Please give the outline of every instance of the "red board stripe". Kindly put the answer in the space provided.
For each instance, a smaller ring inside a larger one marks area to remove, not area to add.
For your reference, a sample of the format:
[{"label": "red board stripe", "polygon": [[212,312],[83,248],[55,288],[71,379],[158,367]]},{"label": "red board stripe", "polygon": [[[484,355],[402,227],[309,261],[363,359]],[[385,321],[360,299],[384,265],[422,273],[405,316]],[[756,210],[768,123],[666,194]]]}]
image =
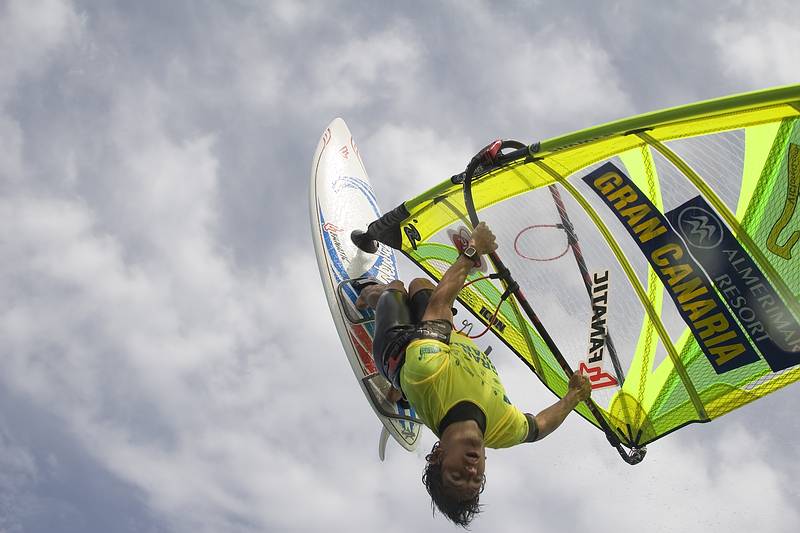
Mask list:
[{"label": "red board stripe", "polygon": [[355,348],[363,366],[369,374],[374,373],[377,371],[371,352],[372,344],[372,339],[368,333],[362,325],[358,325],[350,328],[350,334],[351,342]]}]

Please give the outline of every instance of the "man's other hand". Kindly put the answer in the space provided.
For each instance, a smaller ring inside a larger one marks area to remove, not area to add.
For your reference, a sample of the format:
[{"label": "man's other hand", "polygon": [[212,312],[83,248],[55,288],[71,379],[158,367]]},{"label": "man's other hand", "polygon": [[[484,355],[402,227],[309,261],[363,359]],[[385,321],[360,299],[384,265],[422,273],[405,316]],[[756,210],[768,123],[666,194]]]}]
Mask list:
[{"label": "man's other hand", "polygon": [[569,381],[569,391],[575,395],[579,401],[585,401],[590,397],[591,391],[591,387],[589,379],[578,371],[576,371],[571,377]]}]

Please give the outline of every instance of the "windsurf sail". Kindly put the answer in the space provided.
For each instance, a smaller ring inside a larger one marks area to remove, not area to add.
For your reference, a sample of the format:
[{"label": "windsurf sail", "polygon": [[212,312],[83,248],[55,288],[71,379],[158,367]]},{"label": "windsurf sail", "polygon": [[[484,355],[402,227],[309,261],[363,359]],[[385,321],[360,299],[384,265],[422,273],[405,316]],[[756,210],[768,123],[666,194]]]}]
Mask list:
[{"label": "windsurf sail", "polygon": [[707,422],[800,379],[800,215],[797,210],[800,181],[800,84],[728,97],[642,115],[533,144],[499,141],[482,150],[464,171],[400,205],[370,225],[367,232],[353,238],[365,246],[375,239],[399,250],[437,281],[459,255],[449,236],[485,220],[497,237],[499,249],[491,258],[495,276],[467,285],[458,300],[486,325],[500,307],[490,328],[555,395],[565,395],[570,371],[580,368],[589,375],[594,388],[592,400],[576,409],[587,420],[604,431],[613,445],[633,450],[626,460],[638,463],[644,446],[692,422]]}]

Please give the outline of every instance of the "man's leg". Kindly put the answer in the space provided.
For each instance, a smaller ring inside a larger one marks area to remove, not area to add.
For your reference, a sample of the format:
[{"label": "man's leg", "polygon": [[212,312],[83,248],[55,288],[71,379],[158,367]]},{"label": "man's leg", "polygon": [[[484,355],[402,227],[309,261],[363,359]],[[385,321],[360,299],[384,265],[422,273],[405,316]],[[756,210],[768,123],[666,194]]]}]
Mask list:
[{"label": "man's leg", "polygon": [[422,278],[418,278],[411,282],[409,290],[409,306],[413,323],[417,326],[417,330],[418,338],[427,338],[437,340],[446,344],[449,343],[450,335],[453,328],[451,311],[448,319],[429,319],[423,322],[423,317],[430,314],[430,305],[435,289],[435,285],[429,280]]},{"label": "man's leg", "polygon": [[416,278],[409,284],[409,305],[411,312],[411,316],[412,322],[416,325],[420,324],[427,308],[431,295],[435,287],[431,281],[425,278]]},{"label": "man's leg", "polygon": [[408,295],[402,282],[395,280],[391,284],[367,287],[369,290],[364,299],[366,305],[374,306],[375,312],[375,331],[373,341],[372,354],[379,371],[395,388],[399,388],[399,372],[404,360],[405,348],[413,332],[413,325],[408,304]]}]

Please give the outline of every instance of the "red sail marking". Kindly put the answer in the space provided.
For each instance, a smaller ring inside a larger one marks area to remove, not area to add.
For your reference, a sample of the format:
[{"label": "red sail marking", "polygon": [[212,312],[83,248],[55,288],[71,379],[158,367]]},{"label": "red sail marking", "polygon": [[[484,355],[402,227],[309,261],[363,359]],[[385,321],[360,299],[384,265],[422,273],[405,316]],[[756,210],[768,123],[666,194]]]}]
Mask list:
[{"label": "red sail marking", "polygon": [[601,367],[589,367],[583,362],[581,362],[579,368],[580,373],[586,375],[589,379],[592,390],[600,389],[618,385],[617,380],[612,376],[606,372],[603,371]]}]

